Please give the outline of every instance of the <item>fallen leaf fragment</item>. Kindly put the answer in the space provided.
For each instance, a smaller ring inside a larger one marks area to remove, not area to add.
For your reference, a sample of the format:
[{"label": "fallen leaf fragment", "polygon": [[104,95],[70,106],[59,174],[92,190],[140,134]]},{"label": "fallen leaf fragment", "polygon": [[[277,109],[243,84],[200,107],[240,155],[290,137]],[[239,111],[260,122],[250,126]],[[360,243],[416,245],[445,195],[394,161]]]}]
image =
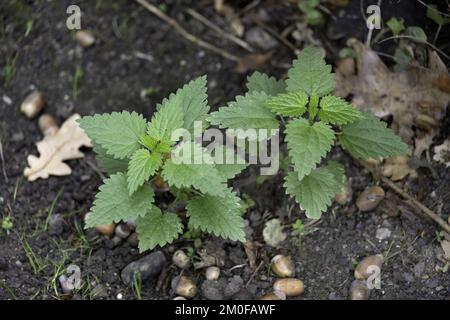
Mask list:
[{"label": "fallen leaf fragment", "polygon": [[446,139],[443,144],[434,147],[434,153],[433,160],[442,163],[446,165],[446,167],[450,167],[450,139]]},{"label": "fallen leaf fragment", "polygon": [[405,156],[396,156],[398,157],[393,157],[386,160],[383,166],[383,170],[382,174],[387,177],[389,177],[394,181],[398,181],[404,178],[409,175],[412,177],[417,177],[417,173],[415,169],[411,168],[409,165],[409,157]]},{"label": "fallen leaf fragment", "polygon": [[273,247],[277,247],[286,239],[287,235],[283,230],[283,227],[280,220],[278,219],[273,219],[266,222],[266,223],[263,230],[263,237],[265,242],[269,245]]},{"label": "fallen leaf fragment", "polygon": [[364,110],[370,111],[379,117],[393,116],[392,128],[408,143],[414,136],[413,126],[418,124],[427,131],[433,129],[445,115],[445,109],[450,100],[450,95],[446,89],[448,70],[436,52],[430,51],[428,65],[424,68],[409,68],[404,71],[393,72],[385,65],[376,52],[372,51],[360,42],[351,38],[348,43],[357,53],[357,75],[348,75],[347,70],[336,69],[336,95],[343,96],[353,95],[352,103]]},{"label": "fallen leaf fragment", "polygon": [[61,176],[71,174],[72,170],[64,161],[67,160],[83,158],[84,156],[82,152],[78,150],[81,146],[92,147],[90,139],[79,126],[76,120],[80,118],[79,114],[74,114],[62,124],[61,128],[54,135],[45,136],[44,139],[36,143],[40,156],[29,155],[27,159],[29,167],[25,168],[24,174],[29,181],[34,181],[39,178],[46,179],[51,175]]},{"label": "fallen leaf fragment", "polygon": [[242,57],[237,63],[236,68],[235,68],[238,73],[245,73],[249,71],[258,69],[260,68],[269,62],[272,57],[273,54],[272,50],[271,52],[265,53],[261,53],[249,54]]},{"label": "fallen leaf fragment", "polygon": [[414,153],[413,153],[415,157],[420,158],[424,151],[428,150],[433,142],[433,138],[436,132],[426,133],[423,137],[416,137],[415,140],[415,146]]},{"label": "fallen leaf fragment", "polygon": [[442,240],[440,244],[444,252],[444,255],[445,259],[450,260],[450,241],[444,240]]}]

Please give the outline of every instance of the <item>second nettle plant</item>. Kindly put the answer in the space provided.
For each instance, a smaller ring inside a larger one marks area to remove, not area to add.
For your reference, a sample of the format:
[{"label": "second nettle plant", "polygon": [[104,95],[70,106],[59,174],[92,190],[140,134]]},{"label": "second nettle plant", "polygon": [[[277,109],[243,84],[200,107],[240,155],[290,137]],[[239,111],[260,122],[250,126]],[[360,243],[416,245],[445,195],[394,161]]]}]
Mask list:
[{"label": "second nettle plant", "polygon": [[301,52],[290,70],[286,81],[278,81],[274,78],[260,73],[254,73],[248,80],[248,91],[246,95],[237,97],[236,101],[214,113],[209,118],[212,124],[218,125],[222,128],[241,128],[244,123],[247,128],[264,129],[273,129],[285,124],[285,138],[288,150],[287,161],[289,165],[285,173],[285,188],[287,193],[292,196],[305,212],[306,216],[312,219],[319,219],[331,204],[333,198],[347,187],[345,174],[343,166],[334,160],[319,166],[336,142],[346,151],[356,158],[365,159],[402,155],[408,153],[408,146],[383,122],[371,114],[361,112],[344,100],[330,94],[335,89],[335,76],[331,71],[331,66],[326,64],[319,50],[315,48],[306,48]]},{"label": "second nettle plant", "polygon": [[[113,222],[136,220],[139,243],[139,250],[143,251],[172,242],[184,230],[180,216],[168,209],[164,213],[154,202],[155,195],[151,181],[164,179],[177,202],[185,202],[189,228],[201,230],[232,240],[245,241],[244,225],[240,209],[240,199],[227,185],[227,181],[245,169],[246,165],[238,164],[213,164],[204,148],[193,141],[173,139],[172,133],[179,128],[194,130],[194,122],[201,120],[205,129],[211,124],[224,128],[237,129],[279,129],[280,123],[286,123],[285,133],[289,154],[287,158],[291,166],[286,173],[285,184],[286,192],[294,197],[309,218],[318,219],[331,203],[332,199],[346,187],[344,167],[336,162],[330,160],[326,165],[318,166],[337,140],[346,151],[358,158],[388,157],[407,153],[407,146],[384,123],[373,116],[359,111],[342,99],[328,94],[334,90],[335,79],[330,66],[325,63],[318,49],[306,48],[300,54],[289,72],[289,78],[285,83],[257,72],[248,78],[248,93],[208,116],[206,77],[201,77],[189,83],[161,103],[150,121],[135,112],[121,112],[83,117],[80,121],[80,125],[91,139],[100,165],[110,175],[99,189],[87,220],[86,228]],[[185,150],[186,144],[193,154],[201,154],[204,160],[202,164],[178,163],[171,158],[172,151]]]}]

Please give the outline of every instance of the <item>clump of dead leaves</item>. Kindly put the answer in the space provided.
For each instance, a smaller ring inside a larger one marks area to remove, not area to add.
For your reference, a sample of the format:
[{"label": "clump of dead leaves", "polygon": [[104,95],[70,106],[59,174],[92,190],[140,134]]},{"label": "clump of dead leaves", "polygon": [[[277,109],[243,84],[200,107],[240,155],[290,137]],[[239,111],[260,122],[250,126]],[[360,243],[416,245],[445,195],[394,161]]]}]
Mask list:
[{"label": "clump of dead leaves", "polygon": [[[360,42],[354,39],[350,39],[347,44],[354,49],[357,55],[356,64],[348,58],[338,63],[336,71],[336,95],[345,97],[351,95],[353,104],[364,110],[369,111],[381,118],[386,117],[392,117],[392,128],[401,136],[403,140],[415,146],[412,156],[420,157],[424,151],[429,149],[434,137],[437,133],[440,122],[445,115],[445,109],[450,101],[449,76],[448,70],[436,52],[428,51],[428,65],[424,67],[418,66],[395,72],[389,69],[375,52]],[[394,180],[400,180],[407,176],[416,176],[415,170],[409,166],[410,155],[386,159],[380,173]]]},{"label": "clump of dead leaves", "polygon": [[64,122],[60,128],[52,134],[45,135],[43,139],[36,143],[40,156],[29,155],[27,159],[29,167],[25,168],[24,174],[30,182],[40,178],[45,179],[52,175],[61,176],[66,175],[70,175],[72,171],[70,167],[62,161],[83,158],[83,153],[78,149],[81,147],[92,147],[91,141],[85,133],[79,126],[76,120],[80,118],[79,114],[74,114]]}]

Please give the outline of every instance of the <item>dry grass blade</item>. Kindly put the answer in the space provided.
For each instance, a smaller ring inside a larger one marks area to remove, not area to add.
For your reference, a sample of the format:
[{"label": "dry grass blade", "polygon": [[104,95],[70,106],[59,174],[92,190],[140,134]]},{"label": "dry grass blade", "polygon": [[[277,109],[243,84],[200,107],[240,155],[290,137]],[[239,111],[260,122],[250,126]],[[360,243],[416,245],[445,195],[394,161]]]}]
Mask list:
[{"label": "dry grass blade", "polygon": [[185,11],[194,18],[201,22],[211,29],[225,38],[231,41],[237,45],[241,47],[250,52],[254,52],[255,50],[247,43],[241,39],[237,37],[232,34],[226,32],[206,18],[196,11],[192,9],[189,8]]},{"label": "dry grass blade", "polygon": [[224,58],[233,61],[239,61],[239,57],[236,56],[224,50],[202,40],[198,38],[186,30],[175,20],[164,13],[155,6],[151,4],[145,0],[136,0],[136,2],[161,19],[170,25],[181,35],[188,40],[207,50],[211,51],[220,55]]}]

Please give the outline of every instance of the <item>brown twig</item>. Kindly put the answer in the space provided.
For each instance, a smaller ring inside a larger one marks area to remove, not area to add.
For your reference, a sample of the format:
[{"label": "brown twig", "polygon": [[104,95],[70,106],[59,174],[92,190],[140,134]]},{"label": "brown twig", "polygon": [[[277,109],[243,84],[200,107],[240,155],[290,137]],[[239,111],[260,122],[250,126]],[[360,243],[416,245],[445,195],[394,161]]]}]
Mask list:
[{"label": "brown twig", "polygon": [[204,24],[211,29],[223,37],[231,41],[237,45],[241,47],[250,52],[254,52],[254,49],[247,43],[241,39],[237,37],[232,34],[226,32],[206,18],[196,11],[190,8],[189,8],[185,11],[194,18]]},{"label": "brown twig", "polygon": [[263,22],[256,18],[252,18],[253,22],[264,29],[270,34],[277,39],[277,40],[290,49],[295,53],[299,52],[298,51],[298,48],[293,44],[285,38],[282,36],[276,31]]},{"label": "brown twig", "polygon": [[251,276],[247,282],[245,286],[246,287],[248,287],[250,283],[251,283],[258,272],[264,264],[264,261],[261,261],[260,263]]},{"label": "brown twig", "polygon": [[4,156],[3,151],[3,146],[1,140],[1,136],[0,139],[0,158],[2,165],[2,170],[6,184],[8,181],[8,177],[6,172]]},{"label": "brown twig", "polygon": [[419,201],[404,191],[393,182],[389,179],[385,177],[381,177],[381,180],[397,193],[410,201],[430,218],[433,220],[447,232],[450,233],[450,225],[445,222],[441,217],[431,210],[429,209]]},{"label": "brown twig", "polygon": [[164,13],[155,6],[151,4],[145,0],[136,0],[136,2],[143,6],[146,9],[167,23],[171,26],[181,35],[188,40],[203,48],[213,52],[220,55],[224,58],[236,62],[240,60],[240,58],[224,50],[202,40],[198,38],[189,32],[185,29],[175,20]]}]

